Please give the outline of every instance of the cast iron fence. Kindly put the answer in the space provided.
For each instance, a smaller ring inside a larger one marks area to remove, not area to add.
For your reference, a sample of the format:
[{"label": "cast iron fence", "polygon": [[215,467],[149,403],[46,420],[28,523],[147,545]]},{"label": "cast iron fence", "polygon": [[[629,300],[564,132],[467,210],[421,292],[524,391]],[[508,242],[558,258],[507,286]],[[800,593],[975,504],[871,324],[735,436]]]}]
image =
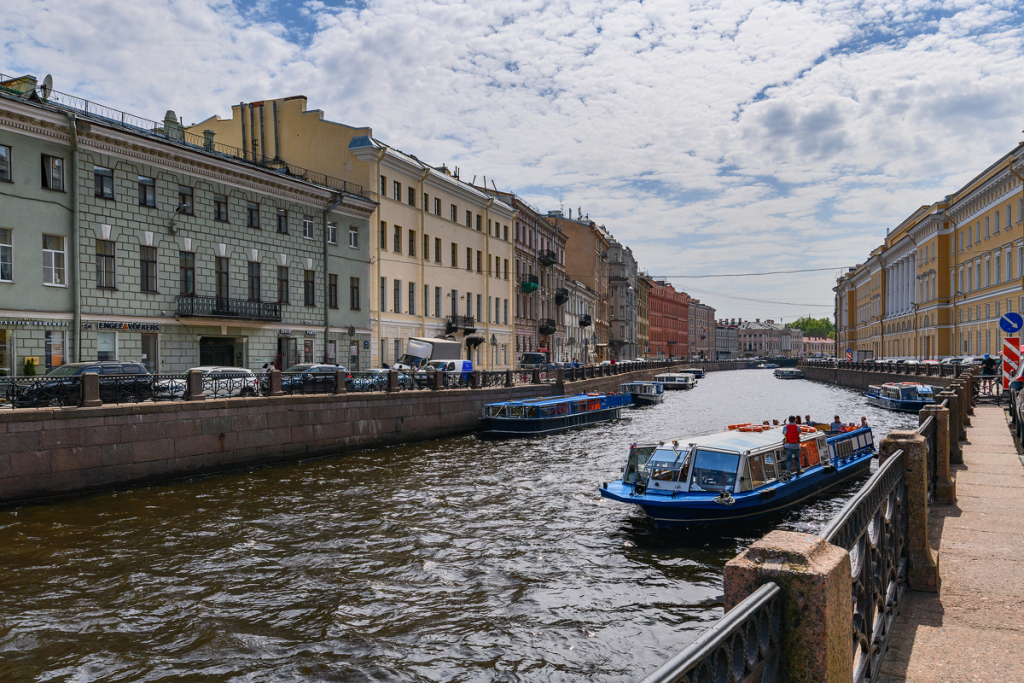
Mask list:
[{"label": "cast iron fence", "polygon": [[81,405],[81,376],[62,377],[32,376],[0,376],[0,394],[13,408],[50,406],[55,407]]},{"label": "cast iron fence", "polygon": [[350,387],[346,387],[351,391],[358,392],[386,391],[388,386],[388,371],[360,371],[350,373],[352,378]]},{"label": "cast iron fence", "polygon": [[196,295],[178,295],[176,299],[178,316],[191,317],[222,317],[238,319],[257,320],[280,322],[282,319],[280,302],[265,302]]},{"label": "cast iron fence", "polygon": [[322,372],[281,372],[281,391],[285,394],[291,395],[296,394],[335,394],[335,374]]},{"label": "cast iron fence", "polygon": [[879,676],[880,668],[896,618],[907,587],[908,559],[908,507],[906,481],[901,451],[895,451],[818,535],[829,543],[846,549],[850,554],[852,576],[854,683],[873,683]]}]

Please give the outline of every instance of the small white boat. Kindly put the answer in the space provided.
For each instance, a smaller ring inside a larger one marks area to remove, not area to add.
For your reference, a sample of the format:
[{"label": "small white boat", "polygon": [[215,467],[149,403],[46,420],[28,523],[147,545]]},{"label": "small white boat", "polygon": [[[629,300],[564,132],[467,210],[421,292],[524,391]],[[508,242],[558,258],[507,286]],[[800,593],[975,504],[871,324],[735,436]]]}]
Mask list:
[{"label": "small white boat", "polygon": [[693,389],[697,384],[696,380],[692,374],[686,373],[664,373],[655,376],[655,381],[662,383],[665,389]]},{"label": "small white boat", "polygon": [[774,377],[781,379],[802,379],[804,376],[801,370],[793,368],[779,368],[774,370]]},{"label": "small white boat", "polygon": [[662,403],[664,399],[664,384],[656,381],[637,381],[621,384],[621,391],[629,394],[634,406],[654,405]]}]

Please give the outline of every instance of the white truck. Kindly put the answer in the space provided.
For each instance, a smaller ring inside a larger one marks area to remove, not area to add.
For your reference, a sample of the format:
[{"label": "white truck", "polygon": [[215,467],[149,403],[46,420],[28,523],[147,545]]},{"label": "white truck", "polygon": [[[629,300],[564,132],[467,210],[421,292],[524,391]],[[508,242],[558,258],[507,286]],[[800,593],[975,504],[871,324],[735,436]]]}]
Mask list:
[{"label": "white truck", "polygon": [[394,363],[393,367],[398,370],[411,370],[413,366],[421,367],[430,361],[440,360],[444,361],[451,360],[460,360],[462,356],[462,343],[458,341],[439,338],[426,338],[410,337],[406,346],[406,352]]}]

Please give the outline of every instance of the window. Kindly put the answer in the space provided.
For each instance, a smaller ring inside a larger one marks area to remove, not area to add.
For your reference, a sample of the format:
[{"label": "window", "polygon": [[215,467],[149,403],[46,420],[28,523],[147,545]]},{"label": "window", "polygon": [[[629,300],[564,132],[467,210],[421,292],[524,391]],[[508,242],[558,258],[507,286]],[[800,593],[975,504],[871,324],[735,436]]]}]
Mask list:
[{"label": "window", "polygon": [[[988,239],[990,236],[990,219],[987,215],[985,218],[985,239]],[[979,231],[980,233],[980,229],[979,227]]]},{"label": "window", "polygon": [[422,205],[424,210],[428,210],[429,212],[430,203],[430,199],[429,194],[425,193],[423,195],[423,203]]},{"label": "window", "polygon": [[336,222],[327,222],[327,240],[329,244],[338,244],[338,228]]},{"label": "window", "polygon": [[401,281],[396,278],[393,282],[393,305],[394,303],[393,309],[395,313],[401,313],[402,308],[401,305],[401,297],[402,293],[401,288]]},{"label": "window", "polygon": [[43,253],[44,285],[66,286],[65,253],[65,241],[62,236],[42,235]]},{"label": "window", "polygon": [[441,289],[440,287],[434,287],[434,316],[438,318],[442,317]]},{"label": "window", "polygon": [[309,239],[315,239],[313,217],[304,214],[303,219],[303,237]]},{"label": "window", "polygon": [[146,292],[153,293],[157,292],[157,249],[154,247],[148,247],[144,246],[140,248],[140,277],[141,291]]},{"label": "window", "polygon": [[99,198],[114,199],[114,194],[113,171],[109,168],[94,166],[94,195]]},{"label": "window", "polygon": [[503,324],[508,326],[509,322],[509,303],[506,298],[503,302]]},{"label": "window", "polygon": [[408,234],[408,255],[415,258],[416,252],[415,254],[416,241],[415,237],[416,235],[415,231],[409,229]]},{"label": "window", "polygon": [[387,277],[381,277],[380,281],[379,304],[381,312],[386,312],[387,288]]},{"label": "window", "polygon": [[508,226],[504,224],[503,229],[504,232],[503,237],[504,241],[509,241],[508,228]]},{"label": "window", "polygon": [[116,332],[97,332],[97,360],[102,361],[107,361],[116,360]]},{"label": "window", "polygon": [[179,252],[179,280],[180,284],[179,291],[180,295],[195,295],[195,257],[194,253],[188,252]]},{"label": "window", "polygon": [[335,274],[329,274],[328,299],[328,306],[333,309],[338,309],[338,276]]},{"label": "window", "polygon": [[458,290],[452,289],[450,293],[451,301],[451,314],[453,317],[458,315]]},{"label": "window", "polygon": [[229,259],[225,257],[216,257],[215,266],[215,277],[216,297],[219,299],[226,299],[230,298],[230,288]]},{"label": "window", "polygon": [[483,321],[483,307],[483,296],[479,294],[476,297],[476,321]]},{"label": "window", "polygon": [[423,238],[422,250],[423,250],[423,260],[429,260],[430,252],[429,248],[430,244],[430,239],[428,235],[424,233]]},{"label": "window", "polygon": [[304,270],[304,304],[307,306],[315,306],[315,271],[311,270]]},{"label": "window", "polygon": [[260,207],[258,203],[249,201],[246,204],[247,227],[258,229],[260,228]]},{"label": "window", "polygon": [[466,212],[466,227],[472,227],[472,212],[468,210]]},{"label": "window", "polygon": [[401,236],[402,228],[399,226],[394,226],[393,231],[393,251],[398,254],[401,254]]},{"label": "window", "polygon": [[386,177],[382,175],[380,178],[380,193],[383,197],[387,195],[387,181]]},{"label": "window", "polygon": [[114,242],[105,240],[96,240],[96,247],[95,255],[96,267],[96,284],[97,288],[113,289],[116,285],[115,278],[115,247]]},{"label": "window", "polygon": [[472,271],[472,260],[473,250],[467,247],[466,251],[467,253],[466,263],[466,267],[467,271]]},{"label": "window", "polygon": [[360,310],[360,278],[356,277],[350,277],[350,310]]},{"label": "window", "polygon": [[994,258],[994,266],[995,284],[999,284],[1001,281],[1001,274],[1002,274],[1000,261],[1001,257],[997,251]]},{"label": "window", "polygon": [[408,286],[408,315],[416,315],[416,308],[415,304],[416,300],[416,287],[415,283],[410,282]]},{"label": "window", "polygon": [[175,212],[187,215],[194,215],[193,189],[191,187],[179,185],[178,190],[178,206]]},{"label": "window", "polygon": [[482,216],[478,214],[476,217],[476,230],[478,231],[482,231]]},{"label": "window", "polygon": [[997,234],[1000,232],[1000,223],[1001,215],[999,211],[997,210],[994,215],[994,233]]},{"label": "window", "polygon": [[[10,229],[6,229],[0,228],[0,282],[13,282],[13,255],[12,232]],[[0,364],[0,369],[4,366]]]},{"label": "window", "polygon": [[359,228],[356,226],[350,226],[349,231],[349,246],[352,248],[359,249]]},{"label": "window", "polygon": [[387,225],[384,221],[380,223],[379,238],[379,248],[386,251],[388,246],[387,241]]},{"label": "window", "polygon": [[278,301],[282,304],[289,304],[289,270],[287,266],[278,266],[277,270],[278,290]]},{"label": "window", "polygon": [[456,243],[452,243],[451,248],[451,265],[454,269],[458,267],[458,246]]},{"label": "window", "polygon": [[0,181],[12,182],[11,157],[11,148],[8,146],[0,145]]},{"label": "window", "polygon": [[63,192],[65,188],[64,185],[64,162],[63,158],[46,155],[42,155],[42,187],[46,189]]},{"label": "window", "polygon": [[401,201],[401,184],[397,181],[393,181],[393,198],[397,201]]},{"label": "window", "polygon": [[248,262],[248,300],[252,302],[257,302],[261,301],[261,265],[257,262]]},{"label": "window", "polygon": [[509,279],[509,261],[508,259],[504,259],[504,279],[507,280]]},{"label": "window", "polygon": [[282,234],[288,234],[288,210],[279,208],[276,211],[276,225],[277,233]]},{"label": "window", "polygon": [[408,187],[408,205],[415,207],[416,203],[415,198],[416,200],[416,190],[412,187]]},{"label": "window", "polygon": [[477,250],[476,255],[476,269],[478,273],[482,273],[482,252]]},{"label": "window", "polygon": [[228,199],[226,195],[218,194],[214,194],[214,220],[218,222],[228,222],[229,218],[228,209]]},{"label": "window", "polygon": [[435,238],[434,245],[435,243],[434,259],[436,263],[441,264],[442,262],[442,252],[441,247],[442,243],[440,238]]},{"label": "window", "polygon": [[434,198],[434,211],[435,215],[440,216],[441,214],[441,200],[438,198]]},{"label": "window", "polygon": [[450,218],[452,222],[457,222],[457,207],[453,203],[450,207]]},{"label": "window", "polygon": [[430,308],[430,289],[431,289],[429,285],[424,285],[423,313],[424,316],[429,316]]}]

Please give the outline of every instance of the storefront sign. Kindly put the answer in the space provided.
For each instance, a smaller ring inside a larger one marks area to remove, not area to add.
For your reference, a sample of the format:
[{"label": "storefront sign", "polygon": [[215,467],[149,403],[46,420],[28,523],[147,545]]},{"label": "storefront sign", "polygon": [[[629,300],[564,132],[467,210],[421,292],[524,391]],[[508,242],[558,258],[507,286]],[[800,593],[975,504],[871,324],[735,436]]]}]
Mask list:
[{"label": "storefront sign", "polygon": [[67,322],[53,322],[29,320],[0,320],[0,326],[5,326],[22,325],[54,328],[63,327],[69,327],[71,323]]},{"label": "storefront sign", "polygon": [[160,324],[156,323],[119,322],[97,322],[97,329],[102,330],[119,330],[142,331],[160,331]]},{"label": "storefront sign", "polygon": [[291,329],[279,329],[278,331],[278,335],[281,336],[289,336],[293,333]]},{"label": "storefront sign", "polygon": [[305,336],[308,337],[315,337],[317,336],[317,332],[313,331],[305,331]]}]

